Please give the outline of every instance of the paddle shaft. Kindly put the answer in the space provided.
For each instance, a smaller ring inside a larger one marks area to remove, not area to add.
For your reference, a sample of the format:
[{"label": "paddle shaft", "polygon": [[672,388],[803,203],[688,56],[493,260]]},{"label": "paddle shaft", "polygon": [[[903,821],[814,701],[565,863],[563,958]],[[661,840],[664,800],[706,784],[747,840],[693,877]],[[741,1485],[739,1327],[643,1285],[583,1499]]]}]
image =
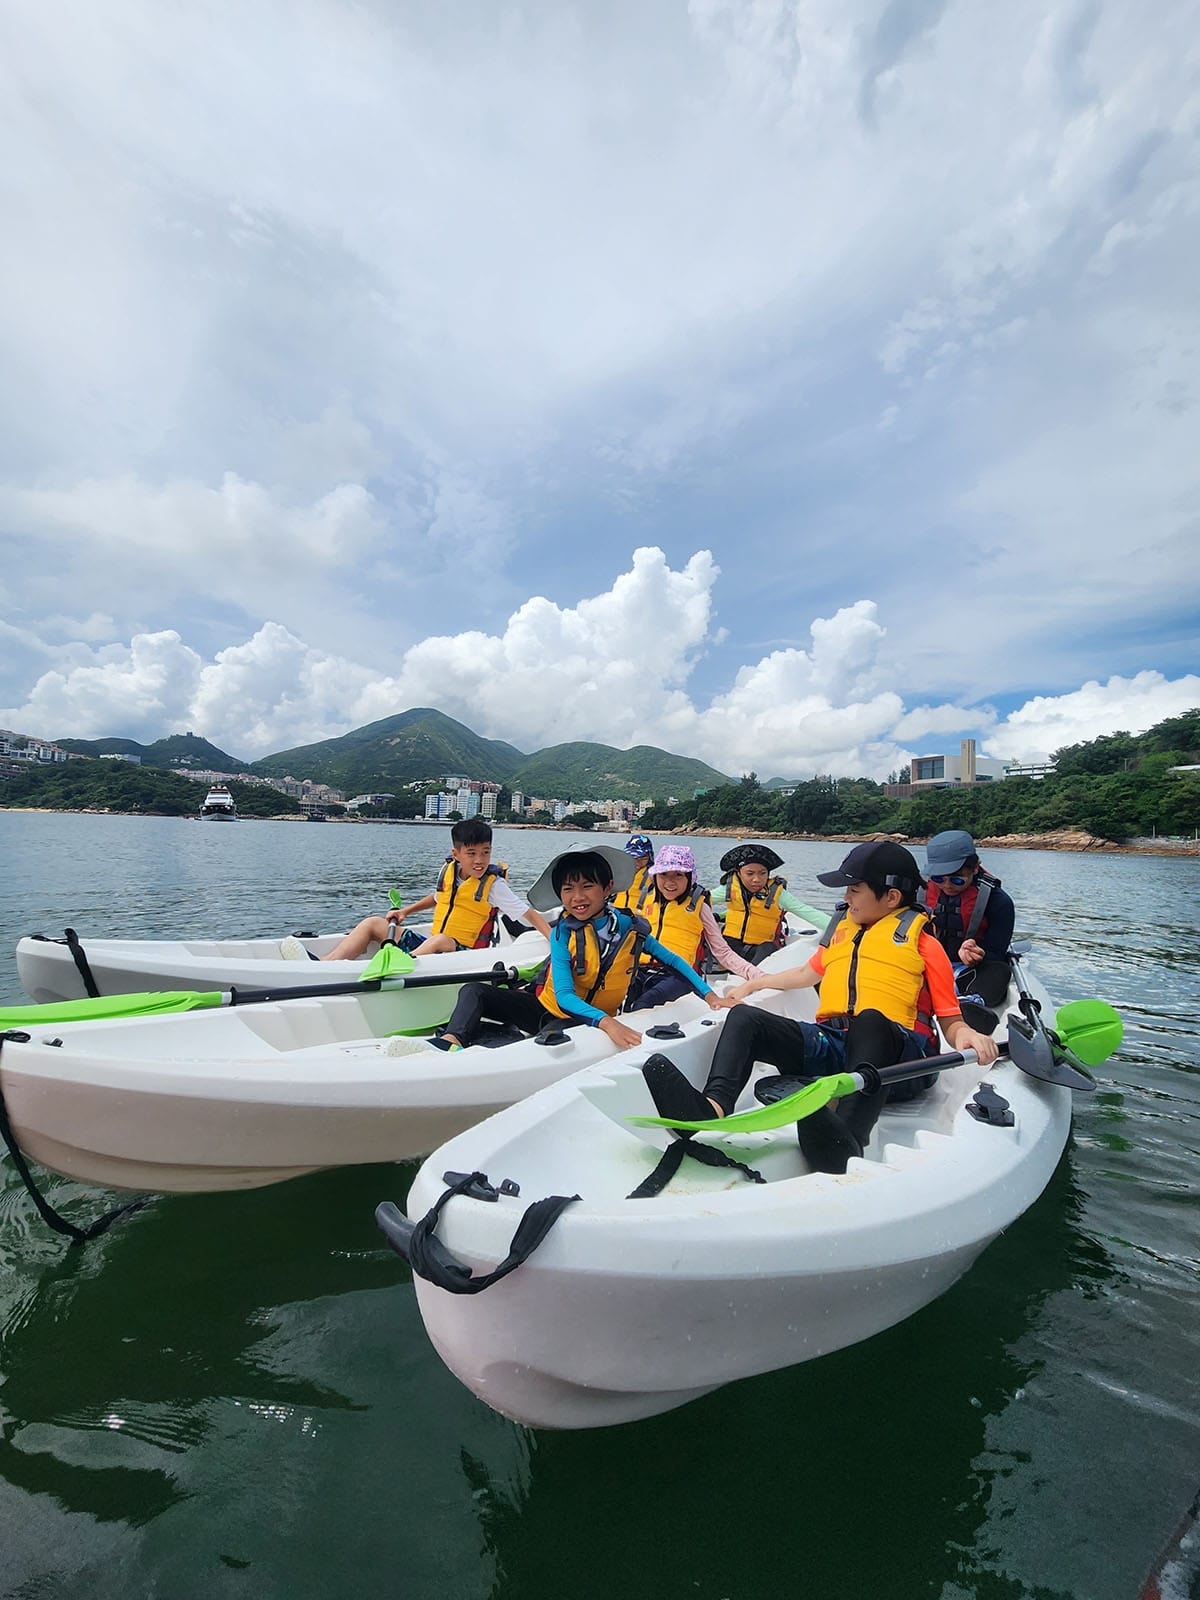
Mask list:
[{"label": "paddle shaft", "polygon": [[[908,1081],[967,1064],[978,1063],[976,1051],[950,1052],[880,1068],[867,1065],[851,1071],[847,1074],[856,1080],[858,1089],[873,1092],[894,1083]],[[1009,1051],[1007,1043],[999,1042],[997,1048],[1001,1059],[1007,1058]]]},{"label": "paddle shaft", "polygon": [[473,982],[511,984],[519,981],[518,969],[497,964],[487,971],[450,974],[397,975],[359,981],[251,990],[240,990],[235,987],[222,994],[221,1004],[231,1006],[276,1002],[296,998],[308,998],[378,991],[382,989],[406,989],[432,987]]}]

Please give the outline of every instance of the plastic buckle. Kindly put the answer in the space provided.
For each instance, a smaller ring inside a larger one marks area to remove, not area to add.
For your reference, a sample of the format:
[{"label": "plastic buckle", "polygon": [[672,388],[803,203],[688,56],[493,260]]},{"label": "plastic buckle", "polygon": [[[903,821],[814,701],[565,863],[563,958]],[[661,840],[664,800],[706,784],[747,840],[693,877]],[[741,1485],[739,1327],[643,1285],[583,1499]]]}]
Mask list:
[{"label": "plastic buckle", "polygon": [[684,1037],[684,1030],[678,1022],[673,1022],[668,1024],[659,1024],[645,1030],[645,1036],[654,1039],[679,1039]]},{"label": "plastic buckle", "polygon": [[[467,1197],[483,1201],[496,1202],[501,1191],[490,1183],[485,1177],[477,1176],[460,1192]],[[456,1186],[472,1175],[465,1173],[449,1171],[443,1173],[443,1181],[448,1188]]]},{"label": "plastic buckle", "polygon": [[499,1193],[506,1196],[513,1197],[519,1197],[520,1193],[520,1185],[513,1180],[506,1178],[499,1184]]},{"label": "plastic buckle", "polygon": [[553,1028],[547,1028],[535,1036],[534,1043],[538,1045],[549,1046],[557,1046],[569,1042],[568,1035],[565,1030]]}]

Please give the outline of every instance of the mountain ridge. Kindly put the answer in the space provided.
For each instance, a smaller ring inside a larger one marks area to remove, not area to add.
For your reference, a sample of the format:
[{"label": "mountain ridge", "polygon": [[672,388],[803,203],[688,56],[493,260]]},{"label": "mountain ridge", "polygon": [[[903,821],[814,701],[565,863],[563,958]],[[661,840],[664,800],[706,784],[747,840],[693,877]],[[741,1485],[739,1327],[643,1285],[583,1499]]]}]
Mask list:
[{"label": "mountain ridge", "polygon": [[588,741],[567,742],[527,754],[505,741],[487,739],[433,707],[416,707],[329,739],[280,751],[246,763],[193,734],[175,734],[146,746],[128,739],[55,739],[62,748],[84,755],[125,754],[139,756],[145,765],[166,767],[180,764],[229,772],[247,772],[266,777],[311,778],[347,793],[388,792],[406,784],[458,774],[549,798],[573,799],[664,798],[728,782],[728,777],[701,761],[643,744],[626,751]]}]

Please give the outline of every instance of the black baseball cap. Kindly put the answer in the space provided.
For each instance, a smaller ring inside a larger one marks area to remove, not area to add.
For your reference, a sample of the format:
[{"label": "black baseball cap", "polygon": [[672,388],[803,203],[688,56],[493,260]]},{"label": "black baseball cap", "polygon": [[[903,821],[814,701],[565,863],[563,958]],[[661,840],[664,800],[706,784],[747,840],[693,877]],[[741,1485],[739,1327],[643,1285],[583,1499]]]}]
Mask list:
[{"label": "black baseball cap", "polygon": [[913,855],[905,848],[891,841],[859,844],[853,848],[835,871],[817,874],[818,881],[830,887],[843,887],[869,879],[882,880],[885,886],[906,890],[915,890],[923,886],[924,881]]}]

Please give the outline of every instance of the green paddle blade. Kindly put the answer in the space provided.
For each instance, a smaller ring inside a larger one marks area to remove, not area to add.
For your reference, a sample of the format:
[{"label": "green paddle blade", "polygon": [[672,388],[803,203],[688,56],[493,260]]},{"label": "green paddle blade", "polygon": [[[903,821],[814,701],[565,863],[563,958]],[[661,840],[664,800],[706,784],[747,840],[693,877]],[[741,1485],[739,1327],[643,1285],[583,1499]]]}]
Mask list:
[{"label": "green paddle blade", "polygon": [[400,947],[393,937],[383,944],[359,976],[359,982],[376,980],[399,974],[408,974],[415,968],[414,958]]},{"label": "green paddle blade", "polygon": [[197,992],[165,991],[94,997],[0,1009],[0,1030],[19,1029],[41,1025],[55,1026],[62,1023],[166,1014],[221,1006],[224,997],[220,991]]},{"label": "green paddle blade", "polygon": [[389,897],[391,909],[401,909],[403,902],[403,897],[398,889],[393,888],[389,890]]},{"label": "green paddle blade", "polygon": [[765,1106],[719,1118],[689,1121],[650,1116],[634,1116],[624,1119],[635,1126],[657,1126],[696,1132],[733,1133],[763,1132],[786,1126],[812,1114],[833,1099],[856,1092],[858,1084],[852,1074],[838,1074],[818,1079],[795,1093]]},{"label": "green paddle blade", "polygon": [[1098,999],[1083,999],[1067,1003],[1056,1012],[1054,1028],[1062,1047],[1087,1067],[1098,1067],[1120,1048],[1123,1037],[1123,1022],[1117,1011],[1110,1005]]}]

